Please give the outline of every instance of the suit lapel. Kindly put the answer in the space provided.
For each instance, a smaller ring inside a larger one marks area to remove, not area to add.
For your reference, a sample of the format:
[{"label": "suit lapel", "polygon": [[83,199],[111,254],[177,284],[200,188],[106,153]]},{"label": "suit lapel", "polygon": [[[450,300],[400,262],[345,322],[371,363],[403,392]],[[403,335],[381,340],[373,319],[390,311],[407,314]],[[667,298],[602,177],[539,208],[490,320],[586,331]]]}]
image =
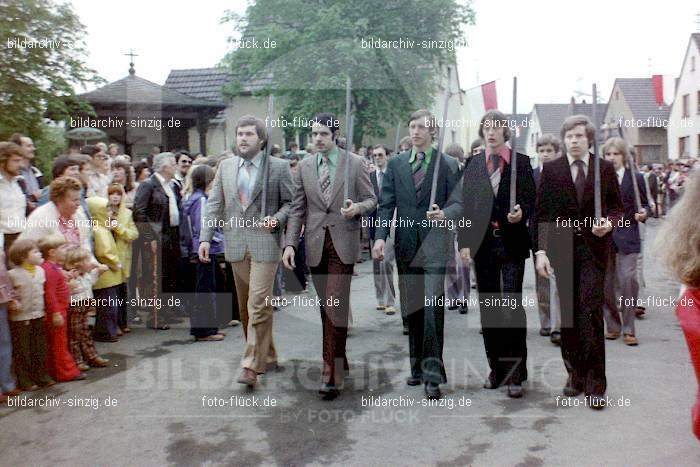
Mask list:
[{"label": "suit lapel", "polygon": [[241,210],[244,210],[240,200],[238,192],[238,173],[239,169],[240,157],[235,155],[232,161],[232,175],[229,180],[230,180],[233,196],[234,201]]},{"label": "suit lapel", "polygon": [[[317,164],[317,154],[313,154],[310,159],[309,163],[305,164],[300,164],[301,169],[303,178],[309,180],[313,187],[312,192],[315,193],[317,198],[321,205],[326,205],[322,195],[319,183],[319,180]],[[311,195],[311,193],[307,193],[307,196]]]},{"label": "suit lapel", "polygon": [[348,159],[348,155],[347,151],[339,149],[338,165],[331,186],[331,194],[329,200],[329,206],[332,205],[335,199],[338,195],[343,187],[345,182],[344,178],[345,170],[345,164],[349,163]]},{"label": "suit lapel", "polygon": [[398,156],[400,159],[397,165],[397,179],[401,180],[404,186],[405,193],[412,195],[413,196],[409,196],[412,200],[416,200],[415,187],[413,183],[412,173],[411,168],[409,161],[410,157],[410,152],[406,152]]},{"label": "suit lapel", "polygon": [[[571,169],[569,165],[567,156],[563,155],[551,163],[555,163],[559,165],[558,171],[561,175],[562,187],[569,196],[571,203],[577,209],[581,209],[578,204],[576,191],[573,179],[571,173]],[[585,190],[584,188],[584,200],[585,198]]]},{"label": "suit lapel", "polygon": [[254,203],[256,199],[260,194],[262,190],[263,178],[264,171],[267,169],[267,158],[264,154],[261,160],[260,167],[257,172],[256,176],[256,180],[254,184],[249,205],[250,207]]},{"label": "suit lapel", "polygon": [[[594,200],[595,184],[595,157],[592,153],[589,158],[589,168],[586,180],[586,183],[584,191],[583,202],[581,208],[585,207]],[[600,165],[601,172],[602,170],[602,162]],[[602,188],[602,182],[601,185]]]},{"label": "suit lapel", "polygon": [[421,186],[420,195],[417,201],[419,205],[427,199],[429,201],[432,185],[433,175],[437,161],[440,156],[437,152],[437,150],[433,148],[434,153],[435,153],[431,160]]}]

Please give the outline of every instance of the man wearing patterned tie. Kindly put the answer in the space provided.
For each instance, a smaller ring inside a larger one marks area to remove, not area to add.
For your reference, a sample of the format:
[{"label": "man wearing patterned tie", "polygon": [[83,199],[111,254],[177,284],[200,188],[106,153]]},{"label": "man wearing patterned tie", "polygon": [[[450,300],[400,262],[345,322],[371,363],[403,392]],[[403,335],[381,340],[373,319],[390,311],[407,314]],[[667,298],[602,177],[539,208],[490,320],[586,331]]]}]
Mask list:
[{"label": "man wearing patterned tie", "polygon": [[[236,124],[236,146],[239,155],[222,161],[213,181],[202,222],[199,252],[200,261],[209,262],[210,242],[218,225],[223,227],[225,246],[225,257],[232,265],[239,309],[246,341],[244,354],[241,364],[242,370],[238,383],[253,387],[257,384],[257,375],[277,366],[277,355],[273,339],[273,326],[272,289],[281,254],[281,244],[292,198],[293,186],[288,162],[282,159],[264,156],[263,150],[269,142],[264,121],[252,116],[242,116]],[[264,171],[268,171],[267,188],[263,190]],[[261,213],[263,192],[266,196],[265,211]]]},{"label": "man wearing patterned tie", "polygon": [[[311,130],[313,143],[318,153],[301,161],[294,176],[295,189],[288,222],[283,260],[285,267],[293,270],[301,229],[305,227],[306,257],[316,292],[320,301],[320,308],[323,330],[323,359],[322,386],[319,392],[326,401],[336,398],[342,388],[344,376],[349,369],[346,353],[350,287],[354,266],[360,256],[360,237],[361,217],[372,211],[376,205],[376,199],[361,157],[338,148],[336,141],[340,123],[331,113],[321,113],[314,117]],[[346,183],[349,205],[345,206],[343,196]],[[347,180],[345,170],[349,163]]]},{"label": "man wearing patterned tie", "polygon": [[485,349],[490,371],[483,387],[494,390],[505,383],[509,397],[518,398],[523,396],[522,382],[527,379],[526,317],[522,302],[522,285],[526,259],[530,254],[531,240],[527,222],[534,208],[536,190],[530,160],[525,154],[516,153],[516,188],[514,210],[510,209],[510,193],[512,150],[505,143],[514,137],[507,117],[499,111],[493,110],[483,115],[479,129],[479,135],[486,145],[485,150],[473,156],[463,173],[462,190],[456,190],[445,209],[447,216],[468,227],[458,229],[458,244],[463,261],[468,265],[473,254],[479,295],[481,323]]},{"label": "man wearing patterned tie", "polygon": [[401,313],[408,326],[411,375],[407,379],[407,385],[414,386],[423,383],[426,396],[431,399],[441,398],[439,385],[447,382],[442,354],[444,329],[444,281],[447,259],[453,252],[452,232],[447,228],[442,211],[427,213],[430,209],[431,188],[436,162],[440,157],[440,164],[435,195],[435,204],[442,208],[458,183],[459,168],[455,159],[442,153],[438,154],[432,144],[437,129],[435,117],[428,110],[422,109],[411,114],[408,124],[412,148],[392,158],[389,162],[383,179],[373,253],[374,258],[382,260],[385,254],[385,242],[390,233],[395,208],[396,216],[394,247],[398,272]]},{"label": "man wearing patterned tie", "polygon": [[595,222],[595,158],[589,151],[596,136],[594,126],[585,115],[574,115],[564,121],[561,133],[567,155],[543,164],[537,196],[535,237],[537,241],[536,264],[537,272],[544,277],[550,277],[553,267],[561,304],[561,350],[568,377],[563,393],[570,398],[585,392],[588,407],[598,410],[605,408],[606,387],[604,325],[603,310],[605,273],[611,245],[611,232],[624,212],[613,163],[600,159],[600,204],[602,216],[611,222]]}]

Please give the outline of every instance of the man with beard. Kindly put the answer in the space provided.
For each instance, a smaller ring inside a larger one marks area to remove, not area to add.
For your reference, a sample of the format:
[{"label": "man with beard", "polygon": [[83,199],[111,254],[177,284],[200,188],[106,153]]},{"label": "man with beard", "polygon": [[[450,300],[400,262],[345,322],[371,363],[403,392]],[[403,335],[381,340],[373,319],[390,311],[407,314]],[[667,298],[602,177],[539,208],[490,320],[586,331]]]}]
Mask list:
[{"label": "man with beard", "polygon": [[[245,352],[241,363],[242,371],[237,381],[253,388],[257,383],[257,376],[266,372],[267,368],[276,368],[278,359],[273,338],[273,320],[272,289],[281,255],[280,247],[293,193],[293,188],[288,161],[266,156],[263,151],[270,139],[263,121],[253,116],[243,116],[238,120],[235,131],[238,156],[226,159],[221,162],[214,179],[207,203],[200,236],[199,256],[201,261],[209,262],[210,243],[217,225],[223,225],[225,244],[225,257],[232,265],[240,314],[246,339]],[[266,170],[268,174],[267,187],[263,187]],[[262,212],[265,194],[265,212]]]},{"label": "man with beard", "polygon": [[20,175],[20,170],[26,153],[20,146],[10,142],[1,142],[0,147],[0,231],[4,240],[4,248],[6,258],[11,245],[23,230],[23,225],[26,218],[26,198],[17,180]]}]

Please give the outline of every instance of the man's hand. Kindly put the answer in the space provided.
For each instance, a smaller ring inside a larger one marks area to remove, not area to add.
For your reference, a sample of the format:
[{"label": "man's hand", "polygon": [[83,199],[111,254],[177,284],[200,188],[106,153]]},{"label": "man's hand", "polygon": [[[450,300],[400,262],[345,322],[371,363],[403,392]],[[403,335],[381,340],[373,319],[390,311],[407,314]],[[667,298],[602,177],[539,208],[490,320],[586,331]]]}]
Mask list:
[{"label": "man's hand", "polygon": [[284,265],[287,269],[292,270],[296,267],[295,262],[295,249],[291,246],[287,246],[284,250],[283,254],[282,261]]},{"label": "man's hand", "polygon": [[460,258],[464,266],[469,266],[471,262],[470,249],[468,248],[463,248],[459,250],[460,256]]},{"label": "man's hand", "polygon": [[198,256],[200,261],[204,263],[209,263],[210,261],[209,253],[210,249],[210,242],[203,241],[202,243],[201,241],[198,250]]},{"label": "man's hand", "polygon": [[438,205],[433,203],[432,208],[432,209],[426,212],[426,216],[428,220],[441,220],[445,219],[445,215],[443,210],[439,209]]},{"label": "man's hand", "polygon": [[97,267],[99,272],[102,273],[107,271],[108,269],[109,271],[109,267],[103,264],[100,264],[95,267]]},{"label": "man's hand", "polygon": [[54,327],[60,327],[64,325],[64,320],[61,314],[59,313],[54,313],[52,316],[52,323]]},{"label": "man's hand", "polygon": [[512,214],[510,211],[507,215],[507,219],[509,223],[514,224],[520,222],[522,219],[523,214],[519,204],[516,204],[513,209]]},{"label": "man's hand", "polygon": [[372,250],[372,254],[373,258],[382,261],[384,258],[385,241],[381,239],[376,239],[374,243]]},{"label": "man's hand", "polygon": [[272,216],[266,216],[263,220],[262,225],[264,230],[265,230],[271,233],[279,224],[278,219]]},{"label": "man's hand", "polygon": [[20,303],[15,299],[11,299],[8,304],[8,311],[12,314],[21,312],[22,310]]},{"label": "man's hand", "polygon": [[536,255],[536,271],[540,276],[545,278],[549,278],[553,271],[548,258],[543,252],[542,254]]},{"label": "man's hand", "polygon": [[154,239],[150,242],[150,246],[152,254],[155,255],[157,254],[157,243]]},{"label": "man's hand", "polygon": [[344,204],[348,207],[343,207],[340,211],[344,218],[349,220],[360,214],[360,208],[350,200],[346,200]]},{"label": "man's hand", "polygon": [[647,218],[647,214],[645,210],[642,210],[634,214],[634,216],[636,221],[639,222],[645,222],[645,221]]},{"label": "man's hand", "polygon": [[610,220],[604,217],[592,226],[592,233],[598,237],[602,237],[611,231],[612,231],[612,224]]}]

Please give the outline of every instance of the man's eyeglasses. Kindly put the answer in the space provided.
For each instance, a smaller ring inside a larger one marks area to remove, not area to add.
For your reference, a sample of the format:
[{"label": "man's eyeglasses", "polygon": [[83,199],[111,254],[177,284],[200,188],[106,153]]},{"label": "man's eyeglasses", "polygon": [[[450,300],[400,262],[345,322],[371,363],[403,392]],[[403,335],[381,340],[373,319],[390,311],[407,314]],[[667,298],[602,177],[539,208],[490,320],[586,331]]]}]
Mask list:
[{"label": "man's eyeglasses", "polygon": [[192,161],[190,160],[180,160],[180,164],[183,165],[191,165],[192,163]]}]

